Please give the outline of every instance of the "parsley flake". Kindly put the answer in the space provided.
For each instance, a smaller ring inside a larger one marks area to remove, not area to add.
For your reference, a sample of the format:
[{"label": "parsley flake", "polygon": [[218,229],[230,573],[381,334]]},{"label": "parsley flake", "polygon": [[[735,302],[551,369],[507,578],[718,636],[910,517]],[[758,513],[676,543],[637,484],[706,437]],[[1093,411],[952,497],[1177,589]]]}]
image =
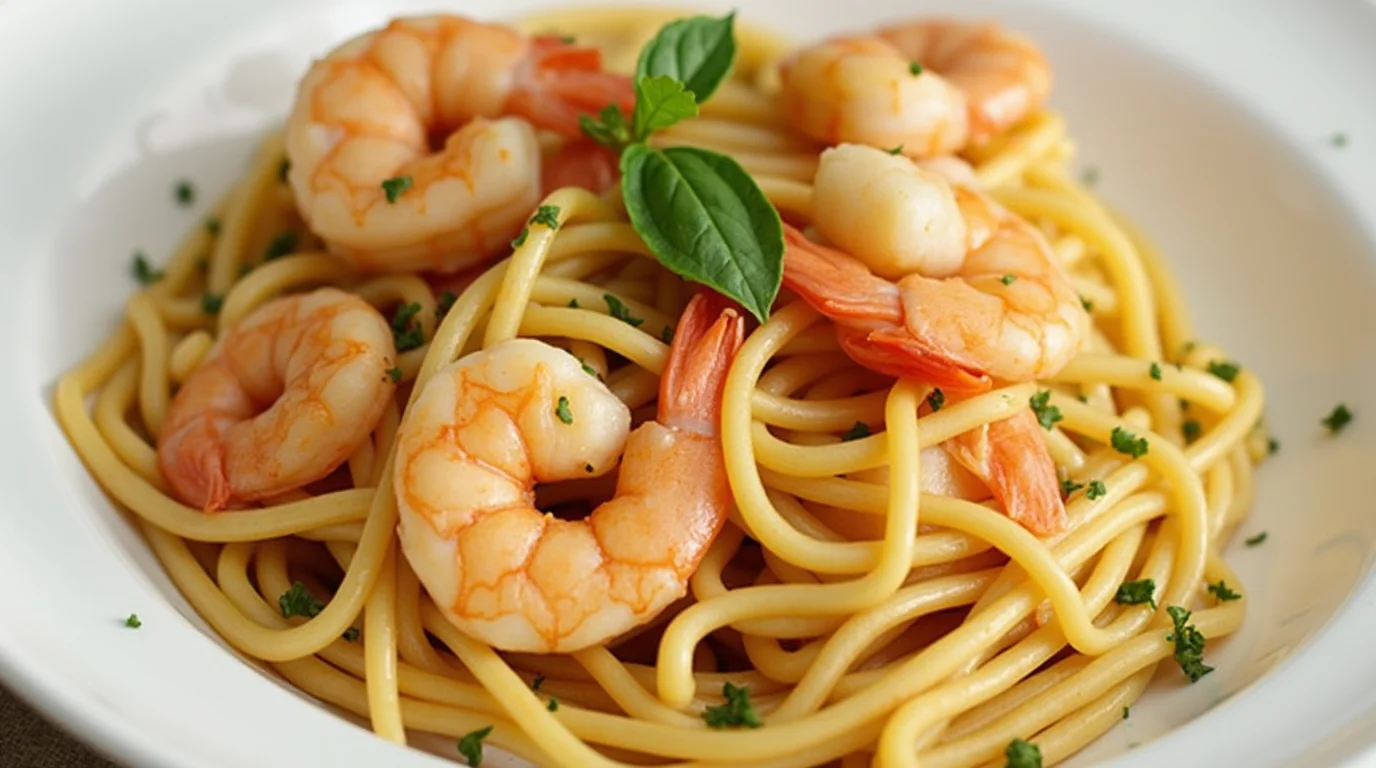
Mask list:
[{"label": "parsley flake", "polygon": [[666,326],[662,329],[660,337],[662,342],[667,345],[671,345],[673,341],[675,330],[672,326]]},{"label": "parsley flake", "polygon": [[1042,757],[1040,749],[1036,745],[1021,739],[1014,739],[1007,747],[1004,753],[1006,762],[1004,768],[1042,768]]},{"label": "parsley flake", "polygon": [[395,204],[398,198],[411,188],[414,182],[413,177],[409,176],[399,176],[386,179],[381,182],[380,186],[384,193],[386,199],[389,204]]},{"label": "parsley flake", "polygon": [[1274,437],[1268,439],[1267,449],[1268,455],[1273,455],[1277,453],[1280,447],[1279,441]]},{"label": "parsley flake", "polygon": [[1106,486],[1101,480],[1095,480],[1090,482],[1086,491],[1086,497],[1091,500],[1095,500],[1104,496],[1107,492]]},{"label": "parsley flake", "polygon": [[1111,445],[1114,450],[1136,459],[1147,454],[1149,449],[1147,438],[1136,437],[1133,433],[1116,426],[1110,435]]},{"label": "parsley flake", "polygon": [[1241,598],[1241,594],[1233,590],[1226,585],[1226,581],[1221,580],[1215,584],[1208,584],[1207,591],[1215,597],[1220,602],[1234,601]]},{"label": "parsley flake", "polygon": [[1058,407],[1049,404],[1050,390],[1043,390],[1033,395],[1029,400],[1029,405],[1036,416],[1039,424],[1049,432],[1056,424],[1064,419]]},{"label": "parsley flake", "polygon": [[360,636],[360,631],[354,627],[348,627],[342,635],[342,637],[345,641],[352,642],[356,641]]},{"label": "parsley flake", "polygon": [[581,359],[579,361],[583,371],[589,375],[599,379],[600,377],[597,370]]},{"label": "parsley flake", "polygon": [[915,60],[909,63],[909,71],[911,75],[918,76],[922,74],[923,68],[921,64]]},{"label": "parsley flake", "polygon": [[1332,135],[1330,139],[1330,144],[1336,148],[1343,148],[1347,146],[1349,142],[1349,138],[1347,134],[1342,132],[1337,132]]},{"label": "parsley flake", "polygon": [[1240,370],[1240,365],[1235,362],[1229,361],[1224,361],[1212,360],[1207,364],[1207,369],[1209,373],[1226,382],[1230,383],[1234,381]]},{"label": "parsley flake", "polygon": [[1160,381],[1162,380],[1162,370],[1159,364],[1160,363],[1152,362],[1149,368],[1149,375],[1153,380]]},{"label": "parsley flake", "polygon": [[529,237],[529,226],[523,226],[523,227],[516,237],[512,240],[510,244],[512,248],[517,248],[523,245]]},{"label": "parsley flake", "polygon": [[476,768],[481,765],[483,757],[483,742],[493,731],[494,726],[490,725],[484,728],[473,731],[463,736],[457,743],[457,750],[465,759],[470,767]]},{"label": "parsley flake", "polygon": [[573,422],[573,415],[570,408],[569,399],[565,396],[560,396],[558,399],[555,412],[560,421],[566,425],[571,425]]},{"label": "parsley flake", "polygon": [[1017,281],[1017,276],[1011,273],[1003,275],[1000,279],[1003,285],[1008,286],[1012,284]]},{"label": "parsley flake", "polygon": [[723,694],[726,699],[726,704],[708,707],[702,712],[702,717],[709,726],[715,729],[744,726],[751,728],[760,728],[763,723],[758,713],[751,702],[748,687],[738,687],[727,681],[723,687]]},{"label": "parsley flake", "polygon": [[202,293],[202,308],[205,313],[211,315],[215,315],[219,313],[222,307],[224,300],[224,295],[213,293],[207,291]]},{"label": "parsley flake", "polygon": [[1156,586],[1153,579],[1145,578],[1140,580],[1125,582],[1120,586],[1115,596],[1115,602],[1121,605],[1138,605],[1145,604],[1155,611],[1157,607],[1154,596]]},{"label": "parsley flake", "polygon": [[547,710],[551,712],[556,712],[559,708],[559,702],[557,698],[551,697],[548,701],[547,706]]},{"label": "parsley flake", "polygon": [[421,347],[424,343],[424,330],[415,319],[421,308],[420,303],[413,302],[397,307],[391,321],[391,328],[393,332],[397,352],[405,352]]},{"label": "parsley flake", "polygon": [[265,248],[263,261],[271,261],[289,255],[296,250],[300,236],[295,230],[286,230],[273,238]]},{"label": "parsley flake", "polygon": [[300,581],[295,581],[289,590],[283,593],[278,600],[279,610],[284,618],[299,616],[307,618],[314,618],[324,608],[324,604],[308,591],[304,584]]},{"label": "parsley flake", "polygon": [[531,687],[532,691],[539,691],[546,680],[545,676],[538,673],[532,681]]},{"label": "parsley flake", "polygon": [[529,222],[532,226],[538,224],[543,225],[552,230],[557,230],[559,226],[558,216],[561,210],[559,206],[549,205],[541,205],[530,219]]},{"label": "parsley flake", "polygon": [[1340,403],[1332,410],[1330,414],[1322,419],[1321,423],[1331,434],[1335,435],[1342,431],[1353,419],[1353,414],[1346,405]]},{"label": "parsley flake", "polygon": [[209,218],[203,223],[208,234],[212,236],[218,236],[221,231],[221,221],[216,218]]},{"label": "parsley flake", "polygon": [[1268,532],[1264,531],[1244,540],[1245,546],[1252,547],[1259,546],[1267,540],[1268,536]]},{"label": "parsley flake", "polygon": [[398,367],[392,367],[386,371],[386,375],[391,382],[395,383],[399,382],[402,377],[403,373],[402,369]]},{"label": "parsley flake", "polygon": [[188,180],[179,180],[176,185],[174,192],[177,203],[183,206],[189,206],[194,203],[196,194],[194,186]]},{"label": "parsley flake", "polygon": [[1202,427],[1198,421],[1190,418],[1182,423],[1182,431],[1183,437],[1187,445],[1193,443],[1200,435],[1202,431]]},{"label": "parsley flake", "polygon": [[569,301],[567,306],[570,308],[576,308],[574,309],[581,308],[576,298],[571,298]]},{"label": "parsley flake", "polygon": [[1094,304],[1093,301],[1081,295],[1079,298],[1083,309],[1087,312],[1092,312],[1094,308]]},{"label": "parsley flake", "polygon": [[279,182],[283,183],[287,182],[291,165],[289,160],[284,157],[279,161],[278,172],[277,174]]},{"label": "parsley flake", "polygon": [[1130,711],[1130,707],[1125,705],[1122,709],[1122,719],[1126,721],[1129,717]]},{"label": "parsley flake", "polygon": [[857,420],[854,425],[842,435],[842,441],[850,441],[867,437],[871,435],[871,430],[867,425]]},{"label": "parsley flake", "polygon": [[619,298],[612,294],[604,292],[603,297],[609,308],[609,314],[614,318],[635,327],[638,327],[645,322],[643,318],[637,318],[632,316],[629,309]]},{"label": "parsley flake", "polygon": [[158,281],[165,275],[163,271],[152,268],[145,255],[140,251],[135,251],[133,255],[132,268],[132,272],[137,281],[142,285],[146,286]]},{"label": "parsley flake", "polygon": [[1062,494],[1067,496],[1084,487],[1084,484],[1075,482],[1069,479],[1065,479],[1060,482]]},{"label": "parsley flake", "polygon": [[901,143],[893,147],[884,151],[889,154],[896,156],[902,154],[905,145]]},{"label": "parsley flake", "polygon": [[926,396],[926,401],[932,412],[940,411],[944,404],[944,392],[939,388],[935,388]]},{"label": "parsley flake", "polygon": [[133,629],[138,629],[142,626],[142,622],[136,613],[132,613],[124,620],[124,626]]},{"label": "parsley flake", "polygon": [[1172,632],[1165,637],[1175,644],[1174,658],[1181,668],[1182,672],[1194,683],[1215,669],[1203,663],[1202,659],[1206,641],[1202,633],[1196,628],[1188,623],[1192,612],[1180,606],[1168,606],[1166,610],[1171,617],[1174,627]]},{"label": "parsley flake", "polygon": [[449,290],[444,290],[438,299],[435,314],[437,319],[443,319],[452,308],[457,299],[456,294]]}]

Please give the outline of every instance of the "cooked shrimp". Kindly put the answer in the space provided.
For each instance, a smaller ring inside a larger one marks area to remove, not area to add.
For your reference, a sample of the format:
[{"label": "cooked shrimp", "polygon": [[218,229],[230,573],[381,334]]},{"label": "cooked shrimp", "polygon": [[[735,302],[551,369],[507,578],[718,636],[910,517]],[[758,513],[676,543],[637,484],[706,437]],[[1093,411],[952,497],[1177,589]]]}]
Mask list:
[{"label": "cooked shrimp", "polygon": [[1088,334],[1089,318],[1074,288],[1056,262],[1045,239],[1033,226],[972,189],[950,185],[944,178],[879,150],[850,144],[824,152],[815,184],[813,222],[819,232],[845,252],[812,242],[796,230],[788,228],[784,283],[836,323],[843,347],[859,363],[892,375],[911,375],[952,391],[986,390],[994,380],[1025,381],[1054,375],[1077,353]]},{"label": "cooked shrimp", "polygon": [[959,464],[983,481],[1011,519],[1038,536],[1054,535],[1064,530],[1067,521],[1055,464],[1047,448],[1044,433],[1032,412],[1028,410],[1006,419],[990,423],[946,441],[941,445]]},{"label": "cooked shrimp", "polygon": [[540,198],[541,156],[532,124],[571,137],[580,137],[579,117],[614,103],[629,110],[633,96],[628,78],[602,72],[597,49],[577,47],[553,37],[529,38],[512,29],[450,16],[393,20],[386,28],[352,39],[316,63],[304,78],[285,132],[290,182],[303,218],[334,252],[371,271],[431,270],[452,271],[478,263],[498,250],[516,234]]},{"label": "cooked shrimp", "polygon": [[164,479],[180,500],[210,512],[234,503],[255,501],[307,485],[330,474],[369,437],[395,387],[387,373],[395,358],[394,342],[388,323],[377,310],[356,296],[331,288],[322,288],[308,294],[287,296],[265,303],[227,331],[201,365],[186,379],[171,403],[157,445],[159,464]]},{"label": "cooked shrimp", "polygon": [[954,152],[984,142],[1022,120],[1044,101],[1051,87],[1050,66],[1033,42],[991,23],[978,24],[933,20],[888,27],[872,35],[834,38],[804,49],[786,61],[781,71],[783,107],[791,122],[807,135],[828,143],[860,143],[882,148],[901,147],[901,153],[914,157],[927,157]]},{"label": "cooked shrimp", "polygon": [[[603,642],[650,619],[686,592],[686,582],[729,515],[731,501],[718,434],[722,392],[729,367],[743,338],[743,320],[719,298],[700,295],[684,311],[661,382],[657,418],[628,433],[629,409],[570,354],[537,340],[516,339],[470,355],[435,373],[408,410],[398,436],[395,481],[403,552],[437,604],[461,630],[500,649],[533,652],[568,652]],[[560,520],[534,507],[534,484],[604,474],[621,456],[616,495],[580,521]]]}]

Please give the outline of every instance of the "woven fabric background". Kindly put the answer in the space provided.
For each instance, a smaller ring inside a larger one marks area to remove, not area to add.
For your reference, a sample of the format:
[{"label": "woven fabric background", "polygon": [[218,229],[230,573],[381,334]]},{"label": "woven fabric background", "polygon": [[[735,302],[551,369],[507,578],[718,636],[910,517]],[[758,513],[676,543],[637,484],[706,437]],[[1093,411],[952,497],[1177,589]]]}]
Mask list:
[{"label": "woven fabric background", "polygon": [[0,768],[117,768],[114,764],[94,753],[40,716],[15,696],[0,687]]}]

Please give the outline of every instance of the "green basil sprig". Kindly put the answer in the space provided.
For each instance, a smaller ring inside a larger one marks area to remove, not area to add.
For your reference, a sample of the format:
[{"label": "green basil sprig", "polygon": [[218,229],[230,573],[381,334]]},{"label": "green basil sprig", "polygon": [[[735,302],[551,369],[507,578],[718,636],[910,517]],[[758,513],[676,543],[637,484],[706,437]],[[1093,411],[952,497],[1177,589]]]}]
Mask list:
[{"label": "green basil sprig", "polygon": [[636,103],[629,119],[615,104],[606,108],[595,118],[584,116],[581,127],[589,137],[621,154],[622,195],[633,226],[664,266],[686,279],[708,286],[735,300],[761,321],[765,320],[781,283],[784,246],[781,219],[749,174],[731,157],[696,147],[653,148],[646,143],[650,135],[698,114],[699,105],[709,97],[730,72],[736,51],[733,29],[734,13],[721,18],[691,17],[667,24],[639,55],[635,82]]}]

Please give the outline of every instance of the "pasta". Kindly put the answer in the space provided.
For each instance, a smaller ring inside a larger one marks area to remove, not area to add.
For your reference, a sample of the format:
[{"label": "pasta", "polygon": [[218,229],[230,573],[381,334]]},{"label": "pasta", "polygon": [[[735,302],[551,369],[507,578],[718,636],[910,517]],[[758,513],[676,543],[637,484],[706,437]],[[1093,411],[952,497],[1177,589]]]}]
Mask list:
[{"label": "pasta", "polygon": [[[411,730],[494,745],[540,765],[945,766],[1001,764],[1015,739],[1034,743],[1046,765],[1063,760],[1115,725],[1193,628],[1210,642],[1239,628],[1247,593],[1219,553],[1251,506],[1253,466],[1265,456],[1262,386],[1245,368],[1217,375],[1224,351],[1199,341],[1166,260],[1146,238],[1069,174],[1074,147],[1063,116],[1043,107],[966,155],[980,188],[1041,231],[1093,317],[1087,347],[1047,379],[1009,384],[933,409],[931,384],[868,370],[842,352],[831,320],[786,291],[766,321],[749,332],[724,385],[720,443],[735,509],[691,576],[689,597],[611,643],[555,654],[501,652],[456,628],[432,599],[397,541],[396,438],[416,394],[450,362],[513,337],[542,338],[579,356],[641,420],[655,401],[672,329],[693,288],[660,264],[627,218],[620,195],[562,187],[539,202],[559,211],[558,226],[456,282],[452,306],[442,306],[436,279],[412,271],[375,276],[327,253],[279,176],[286,140],[274,131],[206,226],[189,232],[156,281],[129,298],[122,326],[56,387],[56,412],[74,448],[113,500],[130,511],[180,591],[223,639],[317,699],[370,721],[378,736],[403,744]],[[272,298],[321,286],[334,286],[383,311],[409,305],[423,344],[397,353],[393,377],[400,382],[366,439],[328,479],[232,512],[208,513],[178,501],[160,467],[156,444],[173,396],[226,332]],[[788,221],[809,224],[819,146],[794,134],[779,111],[777,63],[788,47],[760,31],[742,29],[734,75],[692,119],[658,134],[657,146],[701,145],[734,157]],[[1030,400],[1056,413],[1043,434],[1067,494],[1065,530],[1039,538],[991,504],[923,491],[918,482],[927,448],[1026,411]],[[571,35],[602,47],[609,70],[630,71],[642,46],[670,17],[656,12],[578,12],[526,19],[522,29]],[[537,501],[570,511],[605,499],[611,487],[592,479],[541,486]],[[713,716],[745,702],[762,727],[711,727]],[[269,260],[259,256],[283,230],[297,233],[291,254]],[[1147,580],[1147,599],[1122,600],[1120,588]],[[1200,607],[1181,625],[1166,609]],[[1204,586],[1239,589],[1215,600]],[[619,310],[644,322],[615,322]],[[286,595],[306,607],[288,612]]]}]

